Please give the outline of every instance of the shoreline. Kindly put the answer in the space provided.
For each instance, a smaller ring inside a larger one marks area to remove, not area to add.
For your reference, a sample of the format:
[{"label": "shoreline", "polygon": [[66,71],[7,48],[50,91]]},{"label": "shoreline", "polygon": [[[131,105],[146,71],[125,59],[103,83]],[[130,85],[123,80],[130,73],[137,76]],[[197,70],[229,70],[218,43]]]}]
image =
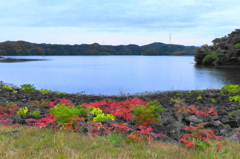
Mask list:
[{"label": "shoreline", "polygon": [[10,58],[1,57],[0,60],[1,63],[6,63],[19,62],[23,62],[38,61],[46,61],[49,59],[24,59]]},{"label": "shoreline", "polygon": [[[79,92],[71,92],[73,93],[63,92],[70,95],[73,94],[89,96],[96,96],[113,97],[125,97],[130,96],[128,97],[143,96],[147,96],[157,94],[161,94],[175,92],[181,92],[186,93],[190,91],[197,91],[200,89],[196,89],[192,90],[174,90],[158,91],[147,91],[135,93],[119,93],[119,95],[113,95],[97,94],[84,94],[85,91]],[[15,89],[20,89],[20,87],[15,85],[11,83],[7,83],[0,80],[0,87],[3,87],[1,86],[6,85],[14,88]],[[204,90],[218,91],[221,89],[201,89]],[[57,90],[51,91],[53,90],[48,90],[54,93],[59,92],[61,92]]]}]

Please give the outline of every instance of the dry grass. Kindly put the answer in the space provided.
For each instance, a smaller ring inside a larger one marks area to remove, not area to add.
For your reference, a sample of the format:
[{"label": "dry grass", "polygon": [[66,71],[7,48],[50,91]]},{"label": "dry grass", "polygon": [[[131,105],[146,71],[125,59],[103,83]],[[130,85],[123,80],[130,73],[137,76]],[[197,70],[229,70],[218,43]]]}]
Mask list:
[{"label": "dry grass", "polygon": [[[63,131],[57,131],[45,128],[44,129],[32,128],[27,129],[25,128],[12,128],[0,127],[0,159],[29,159],[27,158],[35,159],[98,159],[136,159],[155,159],[179,159],[211,159],[226,158],[237,159],[240,155],[240,144],[227,141],[222,141],[223,148],[219,151],[216,151],[215,147],[211,147],[203,150],[185,148],[184,146],[176,144],[164,143],[154,141],[148,144],[132,144],[126,143],[124,139],[121,143],[115,144],[106,137],[101,137],[97,136],[92,138],[86,135],[82,135],[71,132]],[[5,135],[3,133],[14,130],[21,130],[19,134]]]}]

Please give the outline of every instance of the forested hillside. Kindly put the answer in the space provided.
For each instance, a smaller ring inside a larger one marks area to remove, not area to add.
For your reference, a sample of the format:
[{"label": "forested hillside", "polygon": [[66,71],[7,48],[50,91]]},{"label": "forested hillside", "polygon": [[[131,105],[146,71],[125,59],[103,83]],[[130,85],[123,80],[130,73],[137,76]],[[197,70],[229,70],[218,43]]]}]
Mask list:
[{"label": "forested hillside", "polygon": [[131,44],[129,45],[121,45],[117,46],[105,45],[100,45],[96,43],[90,44],[91,45],[86,44],[76,45],[67,45],[45,44],[38,44],[22,41],[8,41],[0,43],[0,56],[7,56],[12,55],[16,56],[21,55],[21,56],[30,55],[193,55],[197,47],[191,46],[187,46],[170,44],[158,43],[153,43],[148,45],[140,46]]},{"label": "forested hillside", "polygon": [[226,36],[225,36],[221,38],[217,38],[212,41],[213,45],[207,46],[209,45],[204,45],[199,48],[197,48],[195,56],[195,61],[197,65],[216,65],[214,66],[221,65],[240,65],[240,29],[236,29],[236,30]]}]

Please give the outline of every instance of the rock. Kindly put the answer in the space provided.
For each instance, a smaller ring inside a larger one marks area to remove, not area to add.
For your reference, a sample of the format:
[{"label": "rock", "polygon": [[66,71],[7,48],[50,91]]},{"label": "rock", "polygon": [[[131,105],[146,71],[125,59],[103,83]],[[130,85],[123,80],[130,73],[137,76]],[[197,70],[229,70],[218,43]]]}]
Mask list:
[{"label": "rock", "polygon": [[228,137],[224,138],[227,140],[236,142],[240,143],[240,137],[236,136],[240,134],[240,130],[233,129],[232,132],[227,132],[229,133]]},{"label": "rock", "polygon": [[229,117],[225,115],[225,117],[224,115],[221,119],[221,122],[225,125],[226,124],[230,125],[232,128],[236,128],[239,127],[237,120],[230,119],[230,117]]},{"label": "rock", "polygon": [[221,118],[221,122],[224,124],[228,124],[230,121],[229,117],[226,115],[225,115]]},{"label": "rock", "polygon": [[220,129],[220,134],[226,135],[227,133],[228,135],[228,130],[226,129],[222,129],[221,131]]},{"label": "rock", "polygon": [[26,102],[28,100],[26,99],[21,99],[22,102]]},{"label": "rock", "polygon": [[240,112],[235,112],[232,116],[236,119],[240,119]]},{"label": "rock", "polygon": [[219,116],[213,116],[212,115],[211,120],[218,120],[219,118]]},{"label": "rock", "polygon": [[156,124],[152,124],[151,126],[153,130],[153,132],[157,133],[161,133],[165,134],[166,132],[166,126],[162,125],[164,124],[158,123],[154,123]]},{"label": "rock", "polygon": [[161,116],[160,122],[161,124],[166,126],[167,125],[174,124],[176,121],[174,117],[169,115],[169,112],[167,115],[164,111],[163,115],[162,113]]},{"label": "rock", "polygon": [[117,121],[113,120],[105,119],[107,120],[104,120],[100,123],[109,125],[112,124],[117,124]]},{"label": "rock", "polygon": [[179,126],[176,124],[171,124],[165,127],[167,128],[165,129],[166,133],[165,134],[171,138],[178,141],[180,135],[182,135],[187,132],[181,127],[183,126]]},{"label": "rock", "polygon": [[198,118],[194,115],[192,115],[185,118],[185,119],[190,122],[196,123],[199,124],[197,123],[202,123],[203,121],[203,120]]},{"label": "rock", "polygon": [[218,120],[216,121],[211,122],[214,124],[212,125],[216,127],[223,126],[223,124]]},{"label": "rock", "polygon": [[219,129],[223,129],[224,128],[224,124],[222,124],[218,119],[217,121],[213,121],[209,122],[204,126],[207,127],[213,127]]},{"label": "rock", "polygon": [[210,96],[212,98],[217,98],[219,95],[215,93],[211,93]]}]

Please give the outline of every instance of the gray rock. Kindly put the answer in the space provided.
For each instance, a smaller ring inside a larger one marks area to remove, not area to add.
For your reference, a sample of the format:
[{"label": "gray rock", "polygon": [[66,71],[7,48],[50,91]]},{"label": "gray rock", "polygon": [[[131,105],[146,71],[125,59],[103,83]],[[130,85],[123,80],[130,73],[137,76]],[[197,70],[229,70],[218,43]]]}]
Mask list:
[{"label": "gray rock", "polygon": [[240,119],[240,112],[235,112],[232,116],[237,119]]},{"label": "gray rock", "polygon": [[228,137],[224,138],[227,140],[232,141],[239,143],[240,143],[240,137],[236,136],[239,134],[240,134],[239,130],[237,130],[235,129],[234,131],[230,133]]},{"label": "gray rock", "polygon": [[21,99],[22,102],[26,102],[28,100],[26,99]]},{"label": "gray rock", "polygon": [[118,123],[114,120],[111,120],[108,119],[104,120],[100,123],[110,125],[111,124],[115,124]]},{"label": "gray rock", "polygon": [[212,116],[211,119],[214,120],[218,120],[219,118],[219,116]]},{"label": "gray rock", "polygon": [[151,126],[153,130],[153,132],[158,133],[164,133],[165,135],[166,131],[165,128],[166,130],[166,126],[162,125],[164,124],[159,123],[155,123],[151,125]]},{"label": "gray rock", "polygon": [[185,119],[190,122],[198,123],[202,123],[203,121],[203,120],[198,118],[194,115],[192,115],[185,118]]},{"label": "gray rock", "polygon": [[226,115],[225,115],[221,118],[221,122],[224,124],[226,124],[230,122],[230,120],[228,116]]},{"label": "gray rock", "polygon": [[223,134],[227,134],[228,132],[228,130],[227,129],[224,129],[220,130],[220,133]]},{"label": "gray rock", "polygon": [[224,125],[218,120],[216,121],[214,121],[212,122],[213,126],[217,127],[222,126]]}]

